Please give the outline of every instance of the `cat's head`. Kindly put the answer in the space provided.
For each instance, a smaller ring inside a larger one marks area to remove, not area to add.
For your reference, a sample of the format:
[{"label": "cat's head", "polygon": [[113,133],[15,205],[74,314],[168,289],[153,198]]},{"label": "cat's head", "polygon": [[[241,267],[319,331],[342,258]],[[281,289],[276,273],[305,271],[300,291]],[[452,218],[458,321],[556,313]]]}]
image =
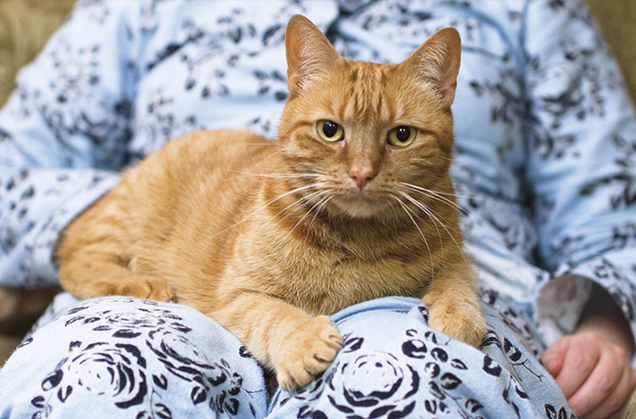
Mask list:
[{"label": "cat's head", "polygon": [[451,106],[454,96],[460,60],[460,37],[455,29],[445,28],[434,34],[400,64],[385,64],[345,61],[335,50],[318,28],[305,17],[296,14],[290,21],[285,35],[288,67],[287,82],[290,93],[281,121],[279,132],[283,158],[291,175],[290,182],[310,205],[319,206],[334,214],[344,214],[357,218],[389,215],[397,210],[404,216],[401,205],[413,206],[405,194],[421,202],[427,199],[425,189],[435,189],[442,179],[447,180],[453,143]]}]

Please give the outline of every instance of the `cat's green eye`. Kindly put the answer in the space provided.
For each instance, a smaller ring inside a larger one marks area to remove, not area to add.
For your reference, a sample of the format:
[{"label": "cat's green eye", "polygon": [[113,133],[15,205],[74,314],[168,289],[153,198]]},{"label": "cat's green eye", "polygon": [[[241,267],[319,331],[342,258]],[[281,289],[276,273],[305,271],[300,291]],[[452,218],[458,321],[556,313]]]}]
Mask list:
[{"label": "cat's green eye", "polygon": [[326,141],[331,142],[336,142],[342,140],[344,137],[344,131],[342,127],[336,123],[331,121],[325,120],[320,120],[316,125],[316,129],[319,136]]},{"label": "cat's green eye", "polygon": [[417,135],[417,129],[407,126],[400,126],[391,130],[388,135],[387,142],[391,145],[398,147],[405,147],[411,144],[415,139]]}]

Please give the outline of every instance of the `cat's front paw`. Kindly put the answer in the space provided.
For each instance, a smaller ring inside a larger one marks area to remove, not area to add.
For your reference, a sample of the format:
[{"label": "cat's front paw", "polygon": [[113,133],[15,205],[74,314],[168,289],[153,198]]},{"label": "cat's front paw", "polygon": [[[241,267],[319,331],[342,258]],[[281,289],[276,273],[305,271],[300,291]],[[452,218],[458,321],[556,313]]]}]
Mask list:
[{"label": "cat's front paw", "polygon": [[155,300],[155,301],[168,302],[175,301],[174,295],[164,280],[159,278],[149,277],[142,277],[140,276],[120,285],[120,293],[123,295],[128,295],[140,298]]},{"label": "cat's front paw", "polygon": [[487,328],[485,320],[478,305],[474,304],[459,303],[448,300],[438,300],[433,303],[427,304],[426,297],[423,302],[428,306],[429,312],[429,325],[430,327],[443,333],[454,339],[459,340],[477,348],[480,346],[487,332]]},{"label": "cat's front paw", "polygon": [[165,302],[174,302],[175,300],[174,295],[168,286],[166,282],[160,279],[155,279],[157,280],[147,282],[148,288],[148,293],[146,297],[148,299]]},{"label": "cat's front paw", "polygon": [[292,391],[309,384],[319,374],[325,371],[333,361],[343,342],[336,325],[326,316],[320,316],[314,318],[302,328],[293,333],[280,352],[279,361],[276,367],[278,384],[283,390]]}]

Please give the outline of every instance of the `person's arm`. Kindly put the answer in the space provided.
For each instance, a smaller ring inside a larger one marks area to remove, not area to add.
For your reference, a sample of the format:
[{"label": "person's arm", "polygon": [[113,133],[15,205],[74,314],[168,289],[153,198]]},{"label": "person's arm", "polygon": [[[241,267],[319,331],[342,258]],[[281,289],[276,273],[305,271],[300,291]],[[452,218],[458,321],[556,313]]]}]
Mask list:
[{"label": "person's arm", "polygon": [[132,2],[79,2],[69,21],[53,36],[37,59],[18,74],[16,89],[0,113],[0,285],[36,287],[57,284],[57,273],[52,260],[52,253],[59,233],[70,220],[118,182],[120,176],[115,172],[126,163],[126,144],[131,136],[131,102],[134,96],[134,67],[131,56],[135,39],[129,23],[129,10],[140,7]]},{"label": "person's arm", "polygon": [[[542,357],[548,371],[553,374],[575,411],[589,419],[608,417],[625,404],[636,385],[630,363],[633,352],[636,327],[636,273],[632,266],[636,260],[636,238],[633,233],[636,219],[636,192],[633,186],[636,176],[636,120],[633,106],[626,94],[618,67],[585,4],[580,1],[553,2],[527,1],[525,32],[523,38],[527,59],[525,85],[528,101],[528,160],[526,178],[534,206],[540,240],[538,254],[545,267],[555,273],[554,279],[547,284],[539,301],[540,318],[547,322],[552,321],[561,332],[568,335],[551,344]],[[590,281],[594,284],[589,301],[581,300]],[[555,317],[559,313],[568,313],[567,321]],[[559,289],[573,292],[554,292]]]}]

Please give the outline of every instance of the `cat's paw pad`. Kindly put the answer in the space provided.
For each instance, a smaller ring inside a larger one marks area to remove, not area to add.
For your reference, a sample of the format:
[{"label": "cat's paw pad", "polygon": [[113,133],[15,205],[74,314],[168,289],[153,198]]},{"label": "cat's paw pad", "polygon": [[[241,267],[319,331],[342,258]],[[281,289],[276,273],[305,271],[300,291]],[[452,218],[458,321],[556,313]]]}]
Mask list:
[{"label": "cat's paw pad", "polygon": [[315,318],[309,323],[289,336],[289,340],[280,354],[279,361],[276,367],[278,384],[283,390],[292,391],[307,385],[318,375],[326,370],[333,361],[343,342],[337,327],[327,316],[320,316]]},{"label": "cat's paw pad", "polygon": [[458,309],[458,305],[443,301],[438,301],[429,307],[429,316],[430,314],[429,326],[447,335],[452,338],[466,343],[474,347],[480,346],[487,332],[486,323],[478,306],[472,306],[468,305]]}]

